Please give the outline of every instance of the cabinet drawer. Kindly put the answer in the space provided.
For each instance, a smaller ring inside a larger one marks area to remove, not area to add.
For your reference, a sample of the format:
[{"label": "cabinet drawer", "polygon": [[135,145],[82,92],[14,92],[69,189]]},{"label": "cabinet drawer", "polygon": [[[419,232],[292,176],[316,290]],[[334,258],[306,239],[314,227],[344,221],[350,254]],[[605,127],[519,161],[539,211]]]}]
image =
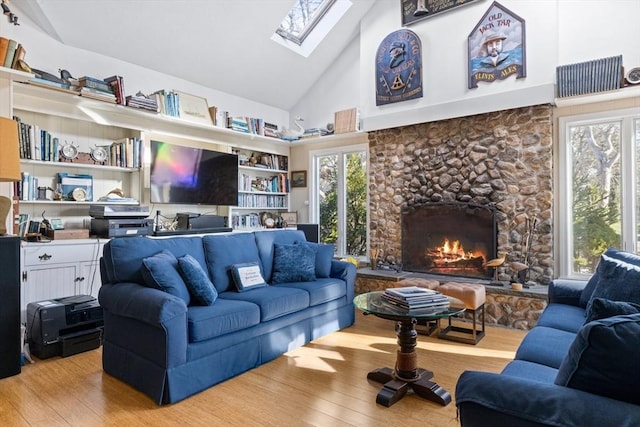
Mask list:
[{"label": "cabinet drawer", "polygon": [[38,266],[61,263],[71,263],[98,260],[102,253],[102,245],[94,244],[54,246],[56,245],[42,244],[44,245],[35,247],[29,246],[24,249],[24,264],[26,267],[31,266]]}]

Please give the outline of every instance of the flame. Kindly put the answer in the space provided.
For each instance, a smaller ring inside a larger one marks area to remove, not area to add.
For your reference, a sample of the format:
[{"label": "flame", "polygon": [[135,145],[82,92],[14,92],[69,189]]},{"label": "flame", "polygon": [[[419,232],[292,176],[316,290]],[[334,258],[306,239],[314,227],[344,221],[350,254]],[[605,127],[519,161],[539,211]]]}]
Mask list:
[{"label": "flame", "polygon": [[462,245],[459,240],[455,240],[452,242],[447,238],[445,238],[442,246],[436,248],[436,250],[443,262],[453,262],[461,260],[470,259],[478,256],[471,251],[467,252]]}]

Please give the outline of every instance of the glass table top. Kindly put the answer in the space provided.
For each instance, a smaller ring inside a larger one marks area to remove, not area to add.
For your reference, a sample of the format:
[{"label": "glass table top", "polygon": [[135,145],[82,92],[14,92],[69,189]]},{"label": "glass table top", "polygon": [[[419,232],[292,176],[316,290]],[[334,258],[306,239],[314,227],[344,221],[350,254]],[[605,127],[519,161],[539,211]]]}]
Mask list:
[{"label": "glass table top", "polygon": [[410,310],[406,310],[393,305],[385,301],[382,297],[384,291],[375,291],[358,295],[353,300],[355,307],[367,314],[373,314],[380,317],[392,320],[404,320],[408,319],[425,320],[427,321],[450,317],[461,313],[465,311],[464,304],[459,300],[448,296],[450,305],[446,307],[422,308]]}]

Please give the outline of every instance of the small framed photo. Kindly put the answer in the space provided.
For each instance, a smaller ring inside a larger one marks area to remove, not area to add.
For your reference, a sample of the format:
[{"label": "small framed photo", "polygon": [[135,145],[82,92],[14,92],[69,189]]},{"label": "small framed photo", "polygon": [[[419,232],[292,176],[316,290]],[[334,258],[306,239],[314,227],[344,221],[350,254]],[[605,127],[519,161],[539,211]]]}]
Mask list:
[{"label": "small framed photo", "polygon": [[291,176],[291,187],[294,188],[302,188],[307,187],[307,171],[292,171]]},{"label": "small framed photo", "polygon": [[286,224],[285,227],[293,227],[293,228],[297,227],[297,212],[284,212],[280,214],[282,218],[284,223]]}]

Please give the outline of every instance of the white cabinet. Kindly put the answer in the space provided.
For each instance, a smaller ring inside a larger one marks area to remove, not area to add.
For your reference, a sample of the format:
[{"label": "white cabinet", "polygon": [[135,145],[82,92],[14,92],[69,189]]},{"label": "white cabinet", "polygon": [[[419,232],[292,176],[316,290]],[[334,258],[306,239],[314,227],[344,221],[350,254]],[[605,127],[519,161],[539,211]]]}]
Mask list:
[{"label": "white cabinet", "polygon": [[48,243],[22,243],[21,256],[21,307],[22,321],[25,321],[27,303],[81,294],[88,294],[97,298],[101,282],[99,267],[99,260],[102,255],[103,247],[107,240],[97,239],[77,239],[79,240],[55,241]]}]

